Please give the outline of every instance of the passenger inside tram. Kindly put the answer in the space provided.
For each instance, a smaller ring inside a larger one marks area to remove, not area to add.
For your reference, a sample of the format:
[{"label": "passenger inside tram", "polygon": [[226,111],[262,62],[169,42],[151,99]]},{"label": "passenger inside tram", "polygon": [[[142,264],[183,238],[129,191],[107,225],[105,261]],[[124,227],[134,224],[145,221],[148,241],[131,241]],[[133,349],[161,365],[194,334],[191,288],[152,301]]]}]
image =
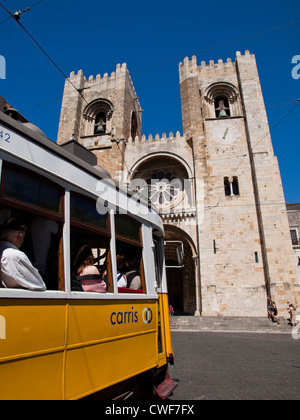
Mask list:
[{"label": "passenger inside tram", "polygon": [[1,225],[0,232],[0,248],[1,270],[1,286],[5,288],[18,289],[26,289],[34,291],[45,291],[46,287],[44,282],[37,269],[33,267],[33,266],[25,253],[20,250],[24,242],[26,234],[28,230],[27,226],[19,219],[14,218],[10,218]]},{"label": "passenger inside tram", "polygon": [[[63,290],[63,268],[62,253],[61,249],[62,245],[62,227],[58,222],[9,207],[0,206],[0,224],[2,228],[1,236],[2,242],[1,250],[3,251],[3,242],[12,241],[8,239],[9,231],[4,227],[8,220],[17,220],[22,221],[22,225],[27,228],[24,232],[23,239],[19,244],[19,251],[26,256],[33,272],[38,274],[38,287],[25,287],[18,277],[16,270],[10,270],[12,276],[15,280],[9,282],[4,286],[8,288],[23,288],[37,291],[44,290]],[[30,274],[24,274],[25,282],[30,279]],[[18,245],[13,243],[14,247]]]},{"label": "passenger inside tram", "polygon": [[141,278],[141,268],[143,271],[142,254],[142,249],[138,247],[125,243],[121,241],[117,241],[117,247],[118,251],[117,256],[118,280],[119,280],[119,273],[122,277],[120,282],[118,281],[119,292],[128,293],[134,291],[142,293],[143,290]]},{"label": "passenger inside tram", "polygon": [[[20,219],[27,229],[25,233],[23,242],[20,246],[20,251],[26,255],[32,266],[38,273],[43,281],[45,289],[50,290],[64,290],[64,279],[62,253],[62,227],[60,223],[50,219],[32,214],[10,207],[0,206],[0,225],[2,226],[8,219]],[[6,240],[2,233],[2,240]]]},{"label": "passenger inside tram", "polygon": [[64,277],[63,246],[63,241],[62,237],[64,218],[64,196],[65,192],[63,188],[46,178],[38,175],[30,170],[8,162],[3,162],[1,177],[0,202],[0,224],[9,218],[13,218],[20,219],[28,228],[25,238],[20,250],[26,254],[34,268],[38,270],[46,286],[47,290],[65,290]]},{"label": "passenger inside tram", "polygon": [[125,261],[125,257],[124,253],[120,250],[117,256],[117,279],[118,287],[123,288],[127,288],[127,279],[125,275],[123,273],[126,262]]},{"label": "passenger inside tram", "polygon": [[120,271],[126,278],[127,283],[125,287],[118,287],[119,293],[136,293],[145,294],[147,293],[144,269],[143,256],[143,236],[141,223],[134,219],[126,215],[116,214],[115,217],[116,244],[117,254],[123,253],[125,263]]},{"label": "passenger inside tram", "polygon": [[105,281],[104,281],[98,268],[94,265],[96,261],[94,257],[92,249],[89,245],[83,245],[80,249],[75,258],[73,265],[73,272],[76,276],[76,280],[80,282],[81,287],[84,292],[105,293],[107,292],[107,285]]},{"label": "passenger inside tram", "polygon": [[72,283],[71,287],[72,291],[79,291],[100,293],[113,292],[113,287],[110,258],[110,238],[106,237],[94,232],[82,229],[76,227],[72,227],[71,232],[71,263]]},{"label": "passenger inside tram", "polygon": [[137,258],[138,257],[132,256],[128,257],[126,264],[127,271],[126,271],[125,275],[127,279],[127,288],[134,290],[141,290],[142,288],[141,279],[140,275],[139,262]]}]

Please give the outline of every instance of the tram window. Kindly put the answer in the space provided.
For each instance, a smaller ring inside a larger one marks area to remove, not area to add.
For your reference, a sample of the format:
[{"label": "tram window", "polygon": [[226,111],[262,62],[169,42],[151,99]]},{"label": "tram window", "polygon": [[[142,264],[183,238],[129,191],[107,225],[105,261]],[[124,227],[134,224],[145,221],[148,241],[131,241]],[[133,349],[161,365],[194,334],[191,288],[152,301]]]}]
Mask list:
[{"label": "tram window", "polygon": [[46,285],[47,290],[64,290],[63,236],[64,208],[63,204],[64,193],[64,189],[46,178],[32,171],[23,168],[19,166],[4,162],[1,181],[0,202],[0,225],[9,218],[16,218],[22,220],[25,225],[29,227],[22,249],[28,257],[32,263],[39,271]]},{"label": "tram window", "polygon": [[94,261],[91,262],[98,270],[97,278],[100,283],[104,280],[107,284],[107,292],[113,293],[113,284],[111,258],[110,243],[111,239],[109,215],[101,216],[96,209],[96,200],[90,199],[81,195],[71,193],[71,198],[71,262],[72,282],[71,289],[74,291],[83,291],[82,284],[78,278],[78,272],[77,261],[80,250],[84,247],[92,250]]},{"label": "tram window", "polygon": [[134,220],[129,217],[120,215],[115,215],[116,236],[126,238],[126,240],[130,240],[135,242],[139,244],[141,244],[141,239],[140,234],[141,228],[141,224]]},{"label": "tram window", "polygon": [[71,199],[71,217],[75,223],[75,221],[100,229],[107,230],[108,228],[107,222],[108,222],[108,215],[100,215],[97,211],[96,202],[80,195],[76,194],[72,194]]},{"label": "tram window", "polygon": [[[130,217],[121,215],[115,215],[116,236],[116,240],[118,279],[122,273],[124,275],[123,280],[121,277],[122,286],[118,288],[120,293],[142,293],[146,294],[146,286],[143,261],[143,249],[141,229],[142,225]],[[124,288],[124,277],[126,283]]]},{"label": "tram window", "polygon": [[52,219],[43,217],[19,210],[18,208],[8,207],[0,205],[0,225],[10,218],[16,218],[21,220],[30,229],[26,234],[24,243],[21,249],[28,257],[35,268],[37,268],[46,285],[47,290],[64,290],[64,272],[63,257],[62,224]]},{"label": "tram window", "polygon": [[62,199],[64,194],[64,190],[44,177],[40,176],[33,172],[22,168],[18,166],[5,163],[3,168],[1,188],[1,201],[10,205],[17,206],[24,210],[37,211],[41,214],[45,215],[51,212],[53,216],[60,217],[62,220],[63,210]]},{"label": "tram window", "polygon": [[[78,276],[78,269],[84,258],[80,261],[77,260],[81,258],[80,254],[84,248],[92,249],[93,260],[90,264],[95,266],[98,270],[96,278],[98,284],[103,284],[103,280],[107,285],[107,289],[106,291],[112,293],[113,289],[112,268],[111,263],[110,242],[110,238],[105,237],[90,231],[76,228],[77,227],[71,227],[71,262],[72,282],[71,289],[74,291],[85,291]],[[103,291],[102,286],[95,289],[99,293],[105,293],[105,289]]]}]

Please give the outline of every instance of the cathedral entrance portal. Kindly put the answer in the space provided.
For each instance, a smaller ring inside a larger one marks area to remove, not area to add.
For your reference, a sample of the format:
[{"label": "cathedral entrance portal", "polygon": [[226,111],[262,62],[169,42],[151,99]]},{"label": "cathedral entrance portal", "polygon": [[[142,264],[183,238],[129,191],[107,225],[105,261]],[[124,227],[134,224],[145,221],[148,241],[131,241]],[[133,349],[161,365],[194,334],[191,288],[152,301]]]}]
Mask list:
[{"label": "cathedral entrance portal", "polygon": [[176,269],[172,268],[167,268],[167,277],[169,297],[169,302],[173,307],[176,315],[180,315],[184,314],[184,302],[183,297],[184,293],[183,280],[183,268]]},{"label": "cathedral entrance portal", "polygon": [[173,226],[168,225],[164,227],[166,232],[165,245],[165,252],[169,298],[170,305],[172,305],[175,311],[175,315],[194,315],[196,311],[196,290],[195,283],[196,279],[195,258],[195,251],[191,240],[185,232]]},{"label": "cathedral entrance portal", "polygon": [[[166,268],[170,303],[173,307],[176,315],[201,315],[200,298],[198,297],[200,284],[197,264],[198,260],[198,253],[191,235],[197,236],[195,227],[185,223],[186,209],[188,214],[194,206],[192,185],[193,175],[185,161],[178,155],[163,153],[155,154],[141,160],[139,164],[135,164],[131,171],[130,185],[154,204],[162,216],[163,220],[170,220],[165,225],[165,246]],[[177,214],[175,219],[168,216]]]}]

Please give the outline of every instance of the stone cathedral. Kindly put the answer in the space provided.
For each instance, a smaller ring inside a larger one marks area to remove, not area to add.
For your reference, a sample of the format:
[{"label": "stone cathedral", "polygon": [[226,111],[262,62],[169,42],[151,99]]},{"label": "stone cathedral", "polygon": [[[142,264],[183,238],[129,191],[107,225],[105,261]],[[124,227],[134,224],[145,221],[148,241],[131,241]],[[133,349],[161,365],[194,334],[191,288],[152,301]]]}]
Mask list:
[{"label": "stone cathedral", "polygon": [[149,198],[159,210],[165,225],[165,251],[170,302],[173,306],[176,314],[211,316],[267,316],[267,297],[276,301],[281,315],[284,316],[287,300],[300,305],[300,285],[298,281],[279,166],[273,148],[255,57],[247,50],[243,56],[239,51],[234,59],[198,63],[196,58],[186,59],[179,66],[183,129],[183,136],[180,132],[146,137],[142,135],[142,108],[126,65],[119,65],[111,75],[84,77],[83,72],[71,73],[70,79],[73,86],[66,80],[58,136],[58,145],[74,139],[97,156],[98,164],[109,171],[113,179],[134,187],[142,193],[146,190]]}]

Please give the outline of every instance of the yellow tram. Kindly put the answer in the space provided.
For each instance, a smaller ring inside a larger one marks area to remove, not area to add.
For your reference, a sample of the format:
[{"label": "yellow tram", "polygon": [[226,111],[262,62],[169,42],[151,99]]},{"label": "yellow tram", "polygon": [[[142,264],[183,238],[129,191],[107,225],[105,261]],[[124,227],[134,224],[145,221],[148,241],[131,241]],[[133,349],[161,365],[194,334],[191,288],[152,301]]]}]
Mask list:
[{"label": "yellow tram", "polygon": [[[130,194],[112,181],[108,174],[101,168],[92,166],[52,142],[30,125],[19,123],[0,111],[0,169],[1,179],[0,202],[0,223],[9,217],[22,219],[29,228],[23,250],[41,273],[47,288],[45,291],[0,287],[0,399],[78,399],[93,395],[100,399],[113,399],[133,389],[140,396],[155,389],[166,398],[175,386],[168,378],[168,363],[173,361],[169,319],[169,309],[163,249],[163,225],[158,213],[139,197]],[[92,293],[72,289],[72,257],[77,246],[87,243],[93,250],[99,262],[105,258],[107,293]],[[118,286],[116,256],[121,248],[138,260],[141,283],[141,290],[133,290]]]}]

